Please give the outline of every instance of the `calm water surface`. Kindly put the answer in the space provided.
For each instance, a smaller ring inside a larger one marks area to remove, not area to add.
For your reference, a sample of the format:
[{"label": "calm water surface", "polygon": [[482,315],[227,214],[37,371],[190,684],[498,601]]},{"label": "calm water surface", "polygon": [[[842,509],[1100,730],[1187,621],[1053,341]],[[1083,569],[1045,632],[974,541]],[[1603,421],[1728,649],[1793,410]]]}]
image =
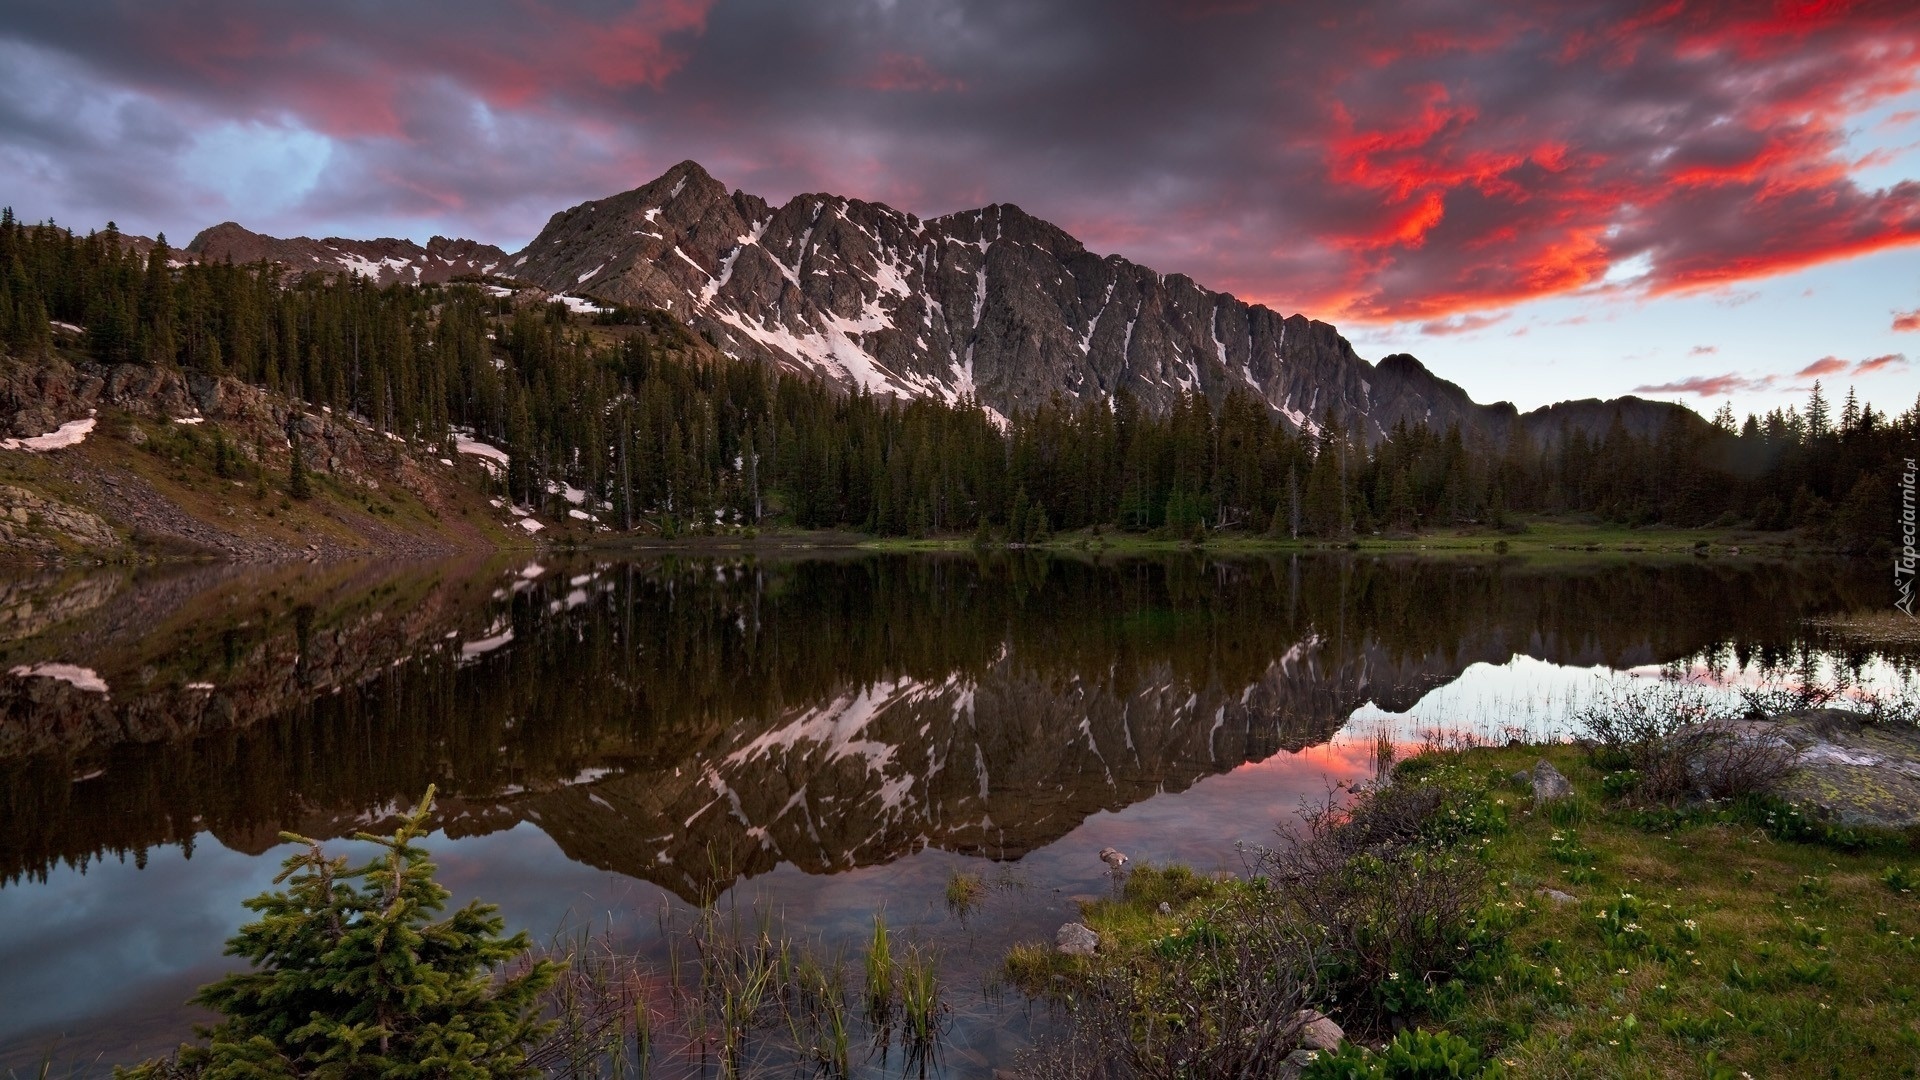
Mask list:
[{"label": "calm water surface", "polygon": [[[1049,938],[1082,896],[1112,887],[1094,853],[1110,844],[1141,860],[1227,869],[1335,781],[1365,778],[1377,734],[1412,743],[1433,731],[1552,735],[1605,679],[1686,675],[1725,686],[1820,677],[1885,688],[1911,679],[1912,658],[1844,646],[1807,619],[1887,606],[1879,568],[1692,560],[1572,563],[1305,556],[1233,561],[851,556],[814,559],[727,557],[272,568],[201,567],[145,578],[74,575],[0,580],[0,1067],[120,1063],[171,1047],[198,1016],[180,1002],[227,967],[220,948],[279,868],[282,829],[331,840],[385,827],[431,783],[442,792],[431,848],[456,899],[485,898],[538,939],[591,925],[643,954],[660,950],[661,928],[703,897],[780,917],[791,934],[852,946],[882,910],[893,927],[939,949],[955,1013],[943,1074],[986,1077],[1049,1020],[990,982],[1008,943]],[[996,883],[983,909],[962,920],[945,907],[944,888],[956,870]]]}]

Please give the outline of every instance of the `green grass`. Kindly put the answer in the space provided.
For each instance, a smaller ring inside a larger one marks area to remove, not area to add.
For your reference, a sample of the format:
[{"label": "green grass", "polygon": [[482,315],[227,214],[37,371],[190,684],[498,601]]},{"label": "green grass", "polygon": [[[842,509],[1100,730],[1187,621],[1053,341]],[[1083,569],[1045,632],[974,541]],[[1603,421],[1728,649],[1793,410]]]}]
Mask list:
[{"label": "green grass", "polygon": [[[1653,526],[1638,529],[1576,517],[1541,515],[1523,519],[1524,531],[1512,533],[1481,527],[1442,528],[1415,534],[1368,534],[1345,542],[1306,538],[1298,540],[1241,532],[1211,533],[1200,546],[1185,539],[1105,529],[1096,535],[1090,530],[1065,531],[1029,548],[1054,552],[1079,551],[1124,555],[1173,553],[1202,549],[1210,553],[1235,554],[1321,550],[1507,554],[1536,556],[1659,555],[1694,557],[1700,544],[1708,557],[1728,556],[1737,547],[1742,556],[1792,554],[1806,549],[1794,533],[1772,533],[1736,528],[1681,529]],[[874,537],[860,543],[866,549],[892,552],[972,550],[973,536],[957,534],[924,538]]]},{"label": "green grass", "polygon": [[[1920,837],[1828,827],[1781,803],[1763,800],[1671,810],[1633,807],[1608,794],[1602,776],[1576,747],[1470,748],[1403,761],[1395,783],[1437,782],[1464,789],[1478,819],[1455,843],[1484,862],[1485,886],[1475,926],[1454,970],[1430,973],[1428,991],[1403,1014],[1421,1026],[1458,1033],[1514,1077],[1888,1077],[1920,1074]],[[1152,979],[1155,956],[1170,956],[1263,886],[1257,880],[1215,881],[1181,868],[1141,867],[1131,874],[1121,895],[1084,905],[1083,921],[1101,935],[1101,954],[1090,960],[1062,957],[1043,945],[1019,946],[1007,958],[1008,981],[1031,994],[1069,996],[1100,966],[1124,965]],[[1507,777],[1545,756],[1575,784],[1574,799],[1540,808]],[[1546,895],[1548,888],[1575,897],[1570,903]]]},{"label": "green grass", "polygon": [[[1824,830],[1784,807],[1755,804],[1709,812],[1659,814],[1602,806],[1602,778],[1570,747],[1544,752],[1568,775],[1588,810],[1577,823],[1553,821],[1569,815],[1525,811],[1487,848],[1493,907],[1516,915],[1503,958],[1475,976],[1468,1002],[1449,1025],[1509,1063],[1516,1076],[1874,1076],[1914,1076],[1920,1059],[1920,902],[1887,886],[1888,868],[1920,865],[1915,851],[1894,838]],[[1497,776],[1529,765],[1542,754],[1536,749],[1469,751],[1469,761]],[[1578,897],[1576,904],[1554,903],[1537,893],[1552,887]]]}]

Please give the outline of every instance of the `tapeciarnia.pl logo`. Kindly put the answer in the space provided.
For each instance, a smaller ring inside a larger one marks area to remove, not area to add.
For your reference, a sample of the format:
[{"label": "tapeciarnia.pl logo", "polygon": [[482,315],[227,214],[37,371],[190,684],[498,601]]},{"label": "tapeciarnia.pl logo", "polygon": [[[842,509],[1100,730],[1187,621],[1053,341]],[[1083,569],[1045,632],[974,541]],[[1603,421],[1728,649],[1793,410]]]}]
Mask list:
[{"label": "tapeciarnia.pl logo", "polygon": [[1896,607],[1911,617],[1915,617],[1914,602],[1914,587],[1916,568],[1916,472],[1916,459],[1906,458],[1901,478],[1902,500],[1900,519],[1901,544],[1895,565]]}]

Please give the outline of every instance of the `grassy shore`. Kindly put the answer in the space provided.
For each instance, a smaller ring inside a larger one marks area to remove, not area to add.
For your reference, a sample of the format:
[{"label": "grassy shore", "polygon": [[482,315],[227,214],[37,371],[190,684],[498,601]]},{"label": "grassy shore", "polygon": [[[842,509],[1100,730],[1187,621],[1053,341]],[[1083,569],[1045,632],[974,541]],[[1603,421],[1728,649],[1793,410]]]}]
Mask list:
[{"label": "grassy shore", "polygon": [[[1789,556],[1815,550],[1797,533],[1730,528],[1641,528],[1574,518],[1543,516],[1521,520],[1512,531],[1475,527],[1438,529],[1414,534],[1371,534],[1337,542],[1315,539],[1295,539],[1232,531],[1208,533],[1201,544],[1185,538],[1110,530],[1061,532],[1026,548],[1058,552],[1091,552],[1121,554],[1163,554],[1202,550],[1223,555],[1330,550],[1397,552],[1514,554],[1540,556],[1664,554],[1674,556]],[[862,547],[884,551],[953,551],[973,549],[975,542],[970,534],[920,538],[868,537]]]},{"label": "grassy shore", "polygon": [[[1435,821],[1454,821],[1442,846],[1478,866],[1476,902],[1467,926],[1457,928],[1452,962],[1419,971],[1400,969],[1331,1001],[1324,978],[1306,999],[1347,1026],[1349,1038],[1378,1045],[1403,1025],[1445,1030],[1465,1039],[1497,1070],[1514,1077],[1868,1077],[1920,1075],[1920,836],[1826,828],[1778,801],[1751,798],[1670,810],[1635,805],[1574,746],[1441,750],[1400,763],[1392,787],[1443,789]],[[1118,970],[1135,980],[1157,980],[1196,936],[1219,934],[1286,891],[1261,877],[1206,880],[1180,868],[1143,868],[1114,897],[1086,905],[1085,923],[1101,935],[1101,954],[1092,960],[1063,957],[1044,945],[1016,948],[1007,962],[1011,980],[1037,994],[1087,993]],[[1530,789],[1510,777],[1545,757],[1573,784],[1574,796],[1535,807]],[[1335,940],[1319,962],[1350,973],[1355,963]],[[1256,865],[1284,873],[1286,858]]]}]

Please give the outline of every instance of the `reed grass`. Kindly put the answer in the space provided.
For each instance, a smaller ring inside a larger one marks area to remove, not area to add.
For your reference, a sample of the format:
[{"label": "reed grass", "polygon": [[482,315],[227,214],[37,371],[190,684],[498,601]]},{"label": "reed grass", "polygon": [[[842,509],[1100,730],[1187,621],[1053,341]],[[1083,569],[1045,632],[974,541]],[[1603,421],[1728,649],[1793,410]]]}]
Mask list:
[{"label": "reed grass", "polygon": [[865,983],[866,1019],[877,1034],[890,1033],[897,990],[896,981],[897,967],[893,956],[890,935],[883,915],[876,914],[869,947],[865,961]]},{"label": "reed grass", "polygon": [[704,908],[678,924],[662,917],[666,961],[658,964],[619,948],[612,933],[575,930],[555,937],[539,958],[563,960],[566,968],[545,1001],[555,1033],[530,1053],[528,1063],[550,1076],[571,1078],[737,1078],[770,1074],[851,1078],[860,1064],[862,1044],[868,1057],[885,1060],[896,1047],[908,1069],[933,1067],[946,1033],[944,993],[935,954],[915,944],[900,948],[883,916],[876,915],[863,962],[864,983],[854,987],[844,954],[788,935],[771,915]]}]

